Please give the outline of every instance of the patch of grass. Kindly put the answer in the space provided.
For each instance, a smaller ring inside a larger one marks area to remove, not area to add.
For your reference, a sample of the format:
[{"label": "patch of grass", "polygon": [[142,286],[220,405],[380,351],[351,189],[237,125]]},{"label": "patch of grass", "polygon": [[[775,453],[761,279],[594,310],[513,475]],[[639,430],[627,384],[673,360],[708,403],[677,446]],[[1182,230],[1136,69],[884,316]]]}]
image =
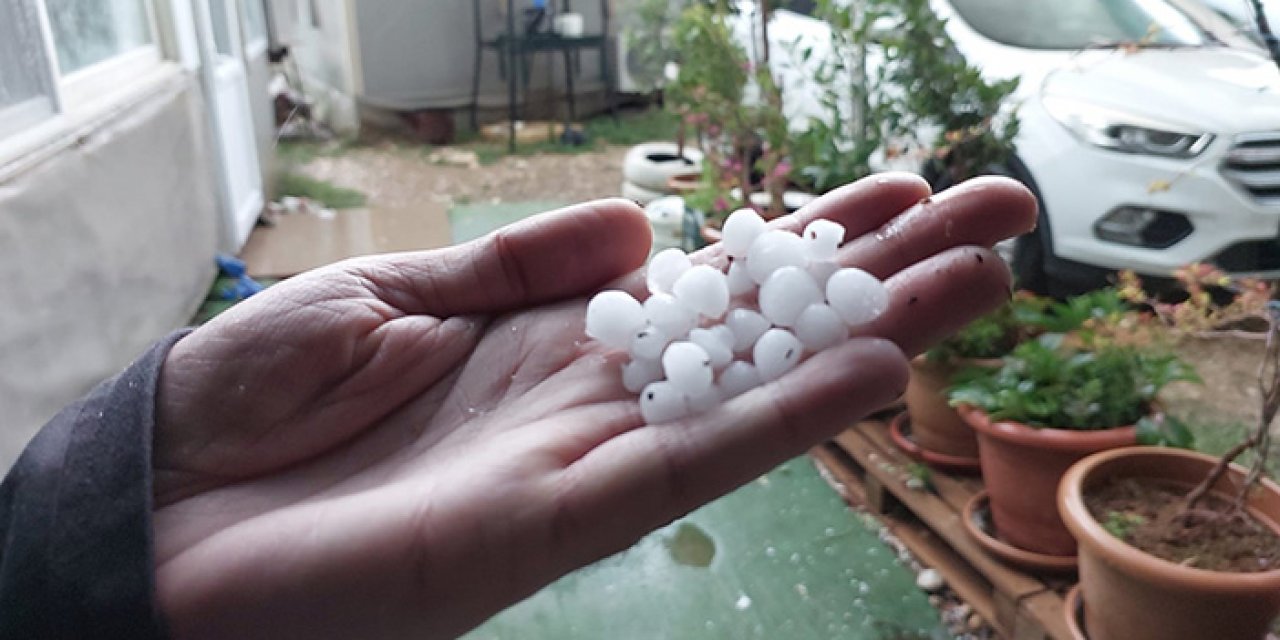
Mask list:
[{"label": "patch of grass", "polygon": [[343,139],[338,139],[326,142],[285,140],[279,142],[276,147],[277,158],[286,166],[302,166],[320,157],[331,157],[340,155],[360,145],[359,141]]},{"label": "patch of grass", "polygon": [[645,142],[660,140],[674,140],[677,134],[679,120],[677,116],[661,108],[653,107],[639,112],[621,114],[617,122],[607,115],[597,117],[587,122],[584,128],[589,140],[600,141],[615,145],[633,145]]},{"label": "patch of grass", "polygon": [[339,186],[322,180],[317,180],[294,172],[286,172],[280,176],[277,188],[279,197],[288,196],[305,197],[320,203],[327,207],[336,209],[351,208],[363,206],[367,200],[365,194],[359,191]]},{"label": "patch of grass", "polygon": [[[1194,450],[1214,456],[1221,456],[1237,444],[1245,440],[1255,426],[1236,421],[1224,421],[1198,416],[1182,416],[1184,423],[1194,436]],[[1268,475],[1275,478],[1280,467],[1280,447],[1273,444],[1267,465]],[[1248,451],[1235,460],[1238,464],[1249,466],[1253,461],[1253,451]]]},{"label": "patch of grass", "polygon": [[[230,300],[224,299],[222,293],[224,289],[234,286],[234,279],[220,274],[212,284],[206,298],[189,324],[195,326],[202,325],[242,301],[239,300]],[[256,280],[265,287],[269,287],[281,281],[278,279],[269,278]]]}]

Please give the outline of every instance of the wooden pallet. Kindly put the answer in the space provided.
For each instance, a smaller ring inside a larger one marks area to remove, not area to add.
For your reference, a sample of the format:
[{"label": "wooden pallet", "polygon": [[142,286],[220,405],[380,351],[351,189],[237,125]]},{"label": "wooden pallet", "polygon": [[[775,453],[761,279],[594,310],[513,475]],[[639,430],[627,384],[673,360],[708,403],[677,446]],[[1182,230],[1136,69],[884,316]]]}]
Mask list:
[{"label": "wooden pallet", "polygon": [[1003,637],[1012,640],[1071,640],[1062,613],[1063,595],[1072,584],[1068,578],[1030,575],[993,557],[972,541],[960,525],[964,504],[983,487],[980,480],[932,472],[933,491],[910,489],[905,483],[912,460],[891,444],[885,422],[865,421],[839,435],[832,442],[811,451],[815,458],[830,472],[852,502],[865,504],[924,564],[940,571],[949,586]]}]

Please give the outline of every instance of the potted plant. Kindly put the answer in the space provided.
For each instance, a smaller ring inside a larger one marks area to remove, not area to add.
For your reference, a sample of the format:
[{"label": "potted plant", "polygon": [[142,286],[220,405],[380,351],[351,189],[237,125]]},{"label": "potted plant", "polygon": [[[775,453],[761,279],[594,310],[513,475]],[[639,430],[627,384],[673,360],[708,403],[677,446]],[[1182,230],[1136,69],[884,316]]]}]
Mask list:
[{"label": "potted plant", "polygon": [[1002,365],[1000,359],[1027,337],[1028,326],[1020,321],[1019,309],[1035,303],[1034,296],[1020,294],[1007,304],[990,314],[971,323],[924,354],[918,356],[911,361],[911,372],[905,396],[910,433],[905,433],[904,419],[902,415],[892,423],[891,436],[897,445],[913,457],[936,466],[958,471],[977,469],[978,445],[975,433],[950,405],[947,390],[957,372],[972,367],[998,368]]},{"label": "potted plant", "polygon": [[[1271,424],[1280,408],[1280,324],[1274,302],[1264,309],[1266,345],[1257,377],[1261,405],[1256,426],[1248,437],[1217,459],[1201,453],[1146,447],[1125,448],[1089,456],[1069,469],[1059,487],[1058,506],[1062,519],[1079,544],[1084,627],[1092,640],[1189,640],[1195,638],[1263,638],[1280,609],[1280,487],[1264,477],[1270,445]],[[1214,283],[1235,294],[1222,308],[1256,309],[1257,286],[1221,279]],[[1178,311],[1184,320],[1170,324],[1204,326],[1206,304],[1193,302],[1191,308],[1156,310],[1169,322],[1167,311]],[[1247,450],[1254,456],[1249,469],[1231,463]],[[1265,300],[1274,296],[1274,289],[1266,288]]]},{"label": "potted plant", "polygon": [[[1026,552],[1048,558],[1045,568],[1070,566],[1070,562],[1054,561],[1075,555],[1075,542],[1059,518],[1055,505],[1058,482],[1069,466],[1091,453],[1138,443],[1138,423],[1157,412],[1156,395],[1167,384],[1176,381],[1199,381],[1193,370],[1170,352],[1148,345],[1138,345],[1084,331],[1073,334],[1047,334],[1018,346],[998,370],[972,369],[962,373],[949,398],[964,420],[977,431],[982,472],[993,525],[999,541]],[[978,541],[1007,559],[1035,563],[1030,557],[1011,557],[989,541],[966,519],[965,523]]]}]

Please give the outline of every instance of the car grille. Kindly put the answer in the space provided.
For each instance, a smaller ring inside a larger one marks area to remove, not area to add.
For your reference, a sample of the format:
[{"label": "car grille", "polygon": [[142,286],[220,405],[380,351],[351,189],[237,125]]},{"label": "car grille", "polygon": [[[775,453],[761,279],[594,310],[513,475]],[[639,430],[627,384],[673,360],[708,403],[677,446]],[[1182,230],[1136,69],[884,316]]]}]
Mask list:
[{"label": "car grille", "polygon": [[1264,204],[1280,206],[1280,131],[1276,132],[1245,134],[1236,137],[1233,147],[1227,153],[1223,162],[1222,171],[1224,176]]}]

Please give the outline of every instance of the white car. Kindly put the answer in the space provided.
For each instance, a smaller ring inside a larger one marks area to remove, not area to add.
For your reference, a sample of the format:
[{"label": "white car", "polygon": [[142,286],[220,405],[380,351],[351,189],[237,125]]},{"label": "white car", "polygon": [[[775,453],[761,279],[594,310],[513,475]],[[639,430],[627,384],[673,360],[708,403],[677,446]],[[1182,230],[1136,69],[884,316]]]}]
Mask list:
[{"label": "white car", "polygon": [[[1257,47],[1226,46],[1198,13],[1197,19],[1165,0],[1074,0],[1054,3],[1022,0],[932,0],[959,52],[989,78],[1022,77],[1014,99],[1021,122],[1015,153],[1006,166],[993,169],[1022,181],[1039,196],[1042,214],[1037,231],[1016,240],[1011,261],[1023,285],[1043,292],[1066,293],[1095,286],[1114,270],[1131,269],[1149,276],[1164,276],[1191,262],[1213,262],[1229,272],[1280,277],[1280,69]],[[781,11],[770,28],[775,71],[790,103],[787,115],[797,127],[815,114],[802,67],[787,57],[785,43],[800,39],[813,44],[825,41],[823,22]],[[1139,50],[1125,44],[1146,41]]]}]

